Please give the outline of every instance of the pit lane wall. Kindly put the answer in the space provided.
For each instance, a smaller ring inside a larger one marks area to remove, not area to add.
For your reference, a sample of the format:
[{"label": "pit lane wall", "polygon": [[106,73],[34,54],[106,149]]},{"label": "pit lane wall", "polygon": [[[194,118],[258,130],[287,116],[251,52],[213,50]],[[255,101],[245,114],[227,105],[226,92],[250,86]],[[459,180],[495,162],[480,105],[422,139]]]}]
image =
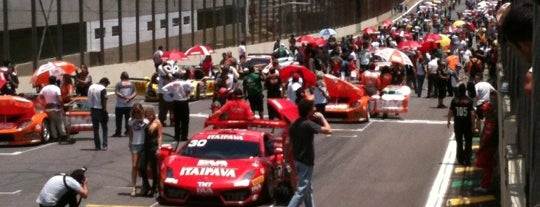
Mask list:
[{"label": "pit lane wall", "polygon": [[[35,67],[54,59],[63,59],[78,65],[84,63],[91,67],[150,59],[156,47],[162,45],[166,49],[174,49],[185,50],[195,44],[206,44],[216,48],[232,47],[231,51],[236,52],[235,48],[242,39],[249,43],[248,52],[269,53],[272,46],[259,47],[280,37],[286,45],[286,39],[291,34],[298,36],[308,33],[316,33],[324,28],[333,28],[338,30],[338,37],[357,33],[367,26],[376,25],[378,21],[390,18],[394,14],[393,7],[404,0],[324,0],[320,1],[302,0],[291,1],[287,0],[181,0],[177,1],[173,0],[162,1],[151,4],[149,0],[140,0],[138,6],[133,2],[120,5],[121,0],[115,1],[103,1],[101,7],[108,8],[106,12],[100,12],[98,1],[89,3],[77,1],[56,2],[49,11],[36,5],[33,10],[29,2],[9,1],[5,4],[0,4],[0,9],[6,12],[8,18],[0,18],[0,32],[3,38],[0,42],[0,59],[11,59],[16,63],[18,74],[22,76],[30,75]],[[54,14],[48,21],[42,19],[42,12]],[[196,57],[186,64],[198,63],[200,58]],[[212,58],[219,60],[221,55],[219,50]],[[405,0],[406,4],[417,0]],[[99,14],[103,22],[101,27]],[[24,16],[33,18],[18,18]],[[31,20],[35,18],[35,25]]]}]

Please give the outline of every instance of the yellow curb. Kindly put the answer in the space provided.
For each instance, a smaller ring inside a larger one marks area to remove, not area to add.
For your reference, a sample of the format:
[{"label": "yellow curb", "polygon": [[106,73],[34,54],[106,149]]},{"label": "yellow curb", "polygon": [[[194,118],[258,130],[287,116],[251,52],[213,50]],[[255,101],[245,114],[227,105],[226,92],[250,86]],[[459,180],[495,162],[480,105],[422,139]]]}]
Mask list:
[{"label": "yellow curb", "polygon": [[449,199],[447,203],[451,205],[449,206],[457,206],[473,204],[481,203],[491,201],[493,201],[497,199],[492,195],[485,195],[483,196],[465,197],[461,198],[457,198]]}]

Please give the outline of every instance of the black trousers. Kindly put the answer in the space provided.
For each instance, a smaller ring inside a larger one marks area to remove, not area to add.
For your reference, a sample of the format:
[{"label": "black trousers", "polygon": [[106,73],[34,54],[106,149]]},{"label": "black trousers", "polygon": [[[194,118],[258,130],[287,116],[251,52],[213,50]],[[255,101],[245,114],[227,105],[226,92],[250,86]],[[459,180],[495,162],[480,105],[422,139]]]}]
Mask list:
[{"label": "black trousers", "polygon": [[464,124],[455,123],[454,125],[454,129],[455,137],[457,145],[457,151],[456,155],[459,163],[470,162],[472,154],[472,140],[473,136],[471,124],[470,123]]},{"label": "black trousers", "polygon": [[64,207],[67,205],[69,205],[71,207],[78,207],[77,194],[77,193],[71,190],[69,190],[57,201],[56,205],[52,206],[38,205],[41,207]]},{"label": "black trousers", "polygon": [[188,101],[174,101],[173,104],[173,113],[175,118],[174,129],[174,136],[176,140],[187,140],[188,136],[189,126],[189,113],[190,115],[189,105]]},{"label": "black trousers", "polygon": [[[150,189],[156,189],[158,185],[159,181],[159,174],[157,160],[156,153],[156,149],[150,149],[145,147],[143,151],[141,159],[140,158],[139,168],[142,180],[142,185],[146,187],[150,187]],[[148,169],[149,165],[151,170],[152,176],[152,186],[150,186],[148,179]]]}]

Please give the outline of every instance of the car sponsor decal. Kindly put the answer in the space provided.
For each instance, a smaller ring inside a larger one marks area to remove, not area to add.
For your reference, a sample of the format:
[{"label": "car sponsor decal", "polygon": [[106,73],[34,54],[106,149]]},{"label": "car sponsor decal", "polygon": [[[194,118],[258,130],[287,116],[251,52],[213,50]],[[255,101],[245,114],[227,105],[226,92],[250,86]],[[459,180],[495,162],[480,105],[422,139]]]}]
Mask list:
[{"label": "car sponsor decal", "polygon": [[191,140],[188,145],[188,147],[202,147],[206,145],[207,141],[208,140]]},{"label": "car sponsor decal", "polygon": [[262,186],[260,185],[256,185],[252,187],[251,190],[252,193],[260,192],[262,190]]},{"label": "car sponsor decal", "polygon": [[199,181],[197,183],[199,188],[200,187],[206,187],[210,188],[213,184],[213,182],[209,182]]},{"label": "car sponsor decal", "polygon": [[228,166],[228,162],[225,160],[199,160],[197,164],[197,166],[202,166],[219,167],[226,167]]},{"label": "car sponsor decal", "polygon": [[177,184],[178,183],[178,179],[174,178],[166,178],[164,182],[166,183]]},{"label": "car sponsor decal", "polygon": [[243,140],[243,136],[241,135],[222,134],[214,134],[212,135],[208,135],[207,139],[217,139],[234,140]]},{"label": "car sponsor decal", "polygon": [[197,188],[196,190],[197,194],[202,195],[211,195],[213,194],[213,190],[210,188]]},{"label": "car sponsor decal", "polygon": [[208,176],[225,177],[229,177],[233,178],[236,177],[235,169],[231,168],[224,168],[204,167],[183,167],[180,171],[180,176]]},{"label": "car sponsor decal", "polygon": [[260,176],[252,180],[252,184],[255,185],[261,185],[259,184],[263,183],[264,179],[264,176]]},{"label": "car sponsor decal", "polygon": [[8,129],[13,128],[17,125],[15,123],[9,122],[3,122],[5,123],[0,123],[0,129]]}]

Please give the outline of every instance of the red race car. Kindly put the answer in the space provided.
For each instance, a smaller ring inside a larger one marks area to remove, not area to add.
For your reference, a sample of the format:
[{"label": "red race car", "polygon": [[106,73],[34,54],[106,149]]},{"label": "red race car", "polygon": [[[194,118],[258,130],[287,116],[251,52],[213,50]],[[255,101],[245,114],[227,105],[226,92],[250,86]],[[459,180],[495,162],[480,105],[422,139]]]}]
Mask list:
[{"label": "red race car", "polygon": [[[283,142],[287,137],[287,126],[292,116],[288,115],[281,120],[229,120],[209,119],[205,122],[205,126],[214,126],[214,129],[207,129],[194,135],[176,151],[169,147],[162,147],[160,152],[161,168],[160,184],[161,188],[159,203],[176,204],[218,205],[233,206],[254,205],[277,200],[279,193],[288,200],[292,194],[292,176],[284,156]],[[276,108],[286,106],[294,106],[294,103],[279,99],[271,100]],[[277,129],[278,133],[273,134],[263,130],[270,129]]]},{"label": "red race car", "polygon": [[4,96],[0,96],[0,145],[16,145],[35,144],[48,142],[50,138],[49,127],[49,121],[45,112],[36,109],[34,102],[28,99],[22,97],[6,95]]}]

